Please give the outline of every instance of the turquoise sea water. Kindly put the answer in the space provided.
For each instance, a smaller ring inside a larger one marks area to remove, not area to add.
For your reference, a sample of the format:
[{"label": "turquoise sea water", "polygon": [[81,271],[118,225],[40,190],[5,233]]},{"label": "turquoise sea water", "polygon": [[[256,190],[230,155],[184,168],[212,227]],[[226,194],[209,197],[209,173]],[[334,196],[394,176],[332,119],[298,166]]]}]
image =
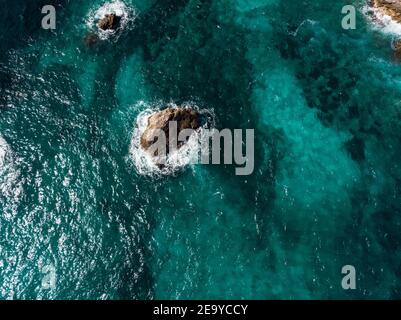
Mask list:
[{"label": "turquoise sea water", "polygon": [[[111,37],[88,49],[84,43],[90,18],[106,1],[84,1],[0,0],[0,299],[184,299],[199,298],[272,299],[401,298],[401,65],[395,61],[390,45],[391,35],[375,30],[358,10],[356,30],[343,30],[341,8],[349,1],[212,0],[124,0],[134,18],[119,38]],[[139,174],[132,162],[129,150],[137,115],[145,109],[160,102],[190,103],[215,112],[217,128],[255,128],[255,172],[250,176],[235,176],[233,166],[191,166],[174,175],[155,177]],[[52,2],[57,10],[57,30],[41,30],[41,7]],[[357,269],[357,290],[343,291],[341,267],[352,264]],[[54,287],[43,285],[49,271],[55,275]],[[365,1],[351,1],[360,10]]]}]

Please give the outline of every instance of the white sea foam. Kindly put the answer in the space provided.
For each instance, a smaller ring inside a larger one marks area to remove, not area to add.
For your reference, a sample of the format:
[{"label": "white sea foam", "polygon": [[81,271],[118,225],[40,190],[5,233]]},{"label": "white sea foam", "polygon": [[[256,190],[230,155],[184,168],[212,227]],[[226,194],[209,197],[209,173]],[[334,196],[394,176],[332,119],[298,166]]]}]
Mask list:
[{"label": "white sea foam", "polygon": [[[104,5],[97,9],[92,10],[89,14],[86,22],[89,29],[95,32],[101,40],[106,40],[112,38],[117,39],[122,31],[132,28],[134,22],[137,16],[137,12],[135,8],[130,7],[120,0],[116,0],[111,2],[106,2]],[[116,30],[104,30],[100,29],[97,25],[98,21],[106,15],[107,14],[113,13],[121,18],[119,28]]]},{"label": "white sea foam", "polygon": [[5,160],[8,148],[8,146],[4,139],[0,136],[0,172],[2,171],[5,164]]},{"label": "white sea foam", "polygon": [[290,32],[291,35],[295,37],[297,36],[300,29],[305,25],[309,24],[313,26],[317,24],[319,22],[314,20],[308,19],[304,20],[303,20],[294,32]]},{"label": "white sea foam", "polygon": [[[140,139],[147,126],[149,117],[156,112],[160,111],[160,105],[154,106],[149,106],[142,102],[140,107],[144,109],[138,116],[132,136],[130,148],[130,156],[136,170],[139,174],[144,175],[156,176],[163,175],[170,175],[192,164],[197,163],[200,152],[201,141],[208,138],[205,128],[214,126],[213,120],[214,115],[212,110],[199,109],[195,104],[184,104],[179,107],[186,107],[197,110],[202,115],[207,115],[209,122],[200,128],[193,134],[192,134],[187,143],[177,150],[169,153],[163,163],[165,164],[161,167],[157,166],[154,158],[147,153],[140,145]],[[168,104],[169,107],[178,107],[176,104]]]},{"label": "white sea foam", "polygon": [[20,197],[22,193],[22,185],[19,178],[20,174],[18,170],[16,170],[15,165],[15,160],[13,155],[11,149],[3,137],[0,134],[0,201],[6,201],[2,204],[4,205],[2,214],[3,218],[9,219],[16,214],[17,205],[19,201]]},{"label": "white sea foam", "polygon": [[381,10],[373,7],[369,5],[366,5],[362,7],[361,11],[367,19],[371,24],[372,29],[397,37],[401,37],[401,24],[393,19],[393,18],[387,15]]}]

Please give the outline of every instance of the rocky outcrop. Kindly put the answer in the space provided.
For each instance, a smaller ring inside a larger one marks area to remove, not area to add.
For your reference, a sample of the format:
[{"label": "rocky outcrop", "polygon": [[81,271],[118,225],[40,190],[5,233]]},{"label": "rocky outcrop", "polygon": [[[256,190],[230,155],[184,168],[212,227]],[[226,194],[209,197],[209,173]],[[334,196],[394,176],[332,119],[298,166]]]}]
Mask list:
[{"label": "rocky outcrop", "polygon": [[[170,152],[169,148],[170,140],[174,139],[177,142],[177,138],[181,131],[185,129],[191,129],[195,130],[201,127],[201,117],[199,113],[193,109],[176,107],[178,108],[168,108],[158,112],[149,117],[147,127],[141,137],[141,146],[144,150],[148,150],[157,140],[157,135],[154,133],[158,130],[162,130],[165,134],[166,138],[166,152]],[[173,133],[169,132],[169,123],[173,121],[177,122],[177,136],[172,136]],[[184,142],[178,142],[176,147],[179,149],[186,143]]]},{"label": "rocky outcrop", "polygon": [[384,14],[385,14],[391,17],[396,21],[401,23],[401,0],[372,0],[372,6],[376,8]]},{"label": "rocky outcrop", "polygon": [[116,30],[119,26],[121,18],[122,17],[120,17],[113,13],[109,14],[105,14],[105,16],[99,20],[98,25],[99,28],[105,31],[108,30]]}]

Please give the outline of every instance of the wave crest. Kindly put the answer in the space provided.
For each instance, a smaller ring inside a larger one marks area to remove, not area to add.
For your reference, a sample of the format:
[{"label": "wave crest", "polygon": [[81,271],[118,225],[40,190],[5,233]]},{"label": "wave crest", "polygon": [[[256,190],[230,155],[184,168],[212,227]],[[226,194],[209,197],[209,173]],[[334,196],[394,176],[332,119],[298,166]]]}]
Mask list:
[{"label": "wave crest", "polygon": [[4,219],[10,219],[16,215],[18,202],[22,193],[22,184],[19,178],[20,174],[18,170],[15,169],[15,160],[9,146],[2,136],[0,134],[0,203],[4,204],[2,215]]},{"label": "wave crest", "polygon": [[2,171],[5,164],[5,160],[8,149],[8,146],[4,139],[0,136],[0,172]]}]

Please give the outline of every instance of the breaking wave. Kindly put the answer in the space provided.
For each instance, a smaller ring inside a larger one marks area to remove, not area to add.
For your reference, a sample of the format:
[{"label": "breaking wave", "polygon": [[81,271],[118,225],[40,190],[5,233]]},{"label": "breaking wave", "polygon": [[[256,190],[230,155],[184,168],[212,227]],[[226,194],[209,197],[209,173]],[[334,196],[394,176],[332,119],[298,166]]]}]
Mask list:
[{"label": "breaking wave", "polygon": [[[131,29],[133,27],[133,23],[136,19],[137,15],[136,9],[128,6],[122,1],[118,0],[114,0],[116,1],[106,3],[99,8],[90,12],[86,23],[89,29],[96,33],[98,37],[102,40],[106,40],[112,37],[116,39],[120,36],[122,31]],[[120,24],[117,30],[103,30],[99,28],[97,24],[99,19],[103,18],[106,14],[111,14],[109,13],[113,13],[119,17],[120,17]]]},{"label": "breaking wave", "polygon": [[3,202],[7,205],[3,208],[2,217],[5,219],[10,219],[16,215],[18,202],[22,193],[22,186],[19,180],[19,171],[15,169],[15,165],[13,157],[11,150],[9,146],[2,136],[0,134],[0,201],[3,197]]},{"label": "breaking wave", "polygon": [[386,14],[381,10],[377,8],[372,7],[372,6],[368,4],[362,7],[361,11],[366,18],[371,24],[372,29],[391,35],[399,37],[401,34],[401,24],[393,19],[392,17]]},{"label": "breaking wave", "polygon": [[7,152],[8,147],[4,139],[0,136],[0,172],[2,171],[5,163],[5,160]]},{"label": "breaking wave", "polygon": [[1,173],[4,169],[5,164],[6,160],[6,156],[8,151],[8,146],[6,142],[3,138],[4,137],[0,136],[0,171]]}]

